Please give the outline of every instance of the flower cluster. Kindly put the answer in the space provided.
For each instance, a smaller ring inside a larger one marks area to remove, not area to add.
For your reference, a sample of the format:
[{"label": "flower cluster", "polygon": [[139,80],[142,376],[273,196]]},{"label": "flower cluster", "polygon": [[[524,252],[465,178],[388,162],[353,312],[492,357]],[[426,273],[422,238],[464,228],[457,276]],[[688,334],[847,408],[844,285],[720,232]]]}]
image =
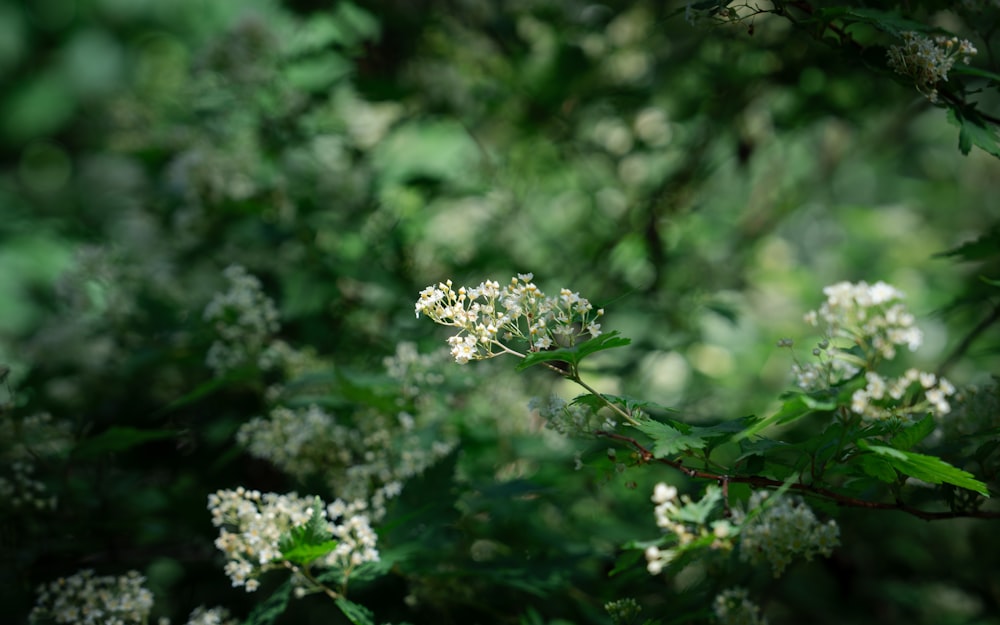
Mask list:
[{"label": "flower cluster", "polygon": [[503,341],[519,340],[527,343],[529,351],[543,350],[555,346],[572,345],[583,333],[595,338],[601,334],[601,324],[596,321],[603,313],[603,309],[595,310],[589,301],[576,293],[564,288],[557,297],[548,297],[532,282],[533,274],[519,274],[504,288],[494,281],[486,281],[476,287],[468,288],[463,286],[454,291],[452,280],[423,289],[415,306],[416,317],[423,314],[439,324],[458,328],[459,332],[448,339],[452,355],[458,363],[463,364],[471,360],[485,359],[504,353],[520,354],[506,345]]},{"label": "flower cluster", "polygon": [[50,494],[44,481],[37,478],[38,460],[60,456],[68,452],[73,442],[72,427],[68,421],[56,421],[47,413],[37,413],[18,420],[11,418],[0,420],[0,459],[5,465],[0,471],[0,507],[7,506],[17,509],[52,510],[56,508],[57,498]]},{"label": "flower cluster", "polygon": [[[878,420],[897,419],[905,423],[913,422],[918,416],[929,413],[935,416],[941,416],[950,412],[951,408],[948,397],[955,394],[956,389],[947,379],[939,378],[933,373],[923,372],[910,368],[901,377],[887,379],[872,371],[865,373],[866,386],[853,392],[851,407],[852,411],[867,420]],[[903,402],[904,397],[909,401]]]},{"label": "flower cluster", "polygon": [[[721,499],[720,489],[714,486],[707,488],[703,500],[696,505],[687,495],[679,496],[676,488],[661,482],[655,485],[651,499],[656,505],[654,512],[657,526],[673,534],[676,544],[673,549],[661,549],[657,546],[649,546],[645,551],[648,572],[654,575],[658,574],[678,556],[680,551],[700,539],[710,539],[709,545],[714,549],[724,549],[732,547],[729,538],[733,529],[727,520],[716,521],[707,526],[704,518],[704,512],[711,509],[716,501]],[[701,513],[693,509],[699,508]]]},{"label": "flower cluster", "polygon": [[751,495],[746,512],[739,510],[733,512],[734,523],[740,525],[739,536],[741,559],[753,563],[769,562],[775,578],[779,577],[795,556],[801,555],[810,561],[815,555],[829,556],[839,543],[839,526],[832,520],[822,524],[810,508],[799,498],[790,496],[779,496],[769,501],[769,492],[758,491]]},{"label": "flower cluster", "polygon": [[919,92],[923,94],[932,102],[937,102],[937,83],[948,80],[948,74],[955,62],[961,59],[963,63],[968,64],[971,56],[976,54],[978,50],[969,41],[955,37],[936,36],[931,38],[909,30],[901,35],[903,41],[901,45],[894,45],[889,48],[887,54],[888,65],[897,73],[911,79]]},{"label": "flower cluster", "polygon": [[240,265],[231,265],[222,272],[229,285],[226,291],[215,294],[204,310],[203,317],[212,327],[217,336],[206,357],[206,363],[218,376],[222,376],[236,368],[250,364],[261,355],[271,336],[279,330],[279,314],[273,301],[264,294],[260,281]]},{"label": "flower cluster", "polygon": [[912,352],[922,344],[923,334],[914,325],[914,316],[908,312],[902,300],[905,296],[901,291],[881,281],[871,285],[863,281],[856,283],[842,282],[823,288],[827,299],[817,311],[810,311],[805,316],[806,322],[815,327],[825,322],[827,336],[832,339],[840,338],[846,339],[859,348],[868,363],[873,363],[881,359],[891,359],[895,357],[897,346],[906,345]]},{"label": "flower cluster", "polygon": [[4,504],[16,509],[55,510],[57,503],[57,498],[53,495],[49,495],[45,484],[33,477],[35,470],[35,465],[27,461],[19,460],[11,463],[8,467],[9,477],[0,476],[0,500]]},{"label": "flower cluster", "polygon": [[351,421],[341,420],[316,405],[294,410],[283,406],[275,407],[267,417],[256,417],[243,425],[237,433],[237,440],[254,456],[268,461],[296,478],[322,477],[337,497],[345,500],[369,502],[371,517],[377,521],[384,517],[386,503],[401,492],[405,481],[421,473],[452,450],[455,444],[450,438],[425,440],[434,435],[433,428],[418,428],[415,416],[405,412],[390,416],[375,412],[366,412]]},{"label": "flower cluster", "polygon": [[192,611],[186,625],[239,625],[239,619],[232,618],[229,612],[226,608],[218,607],[209,609],[203,606],[199,606]]},{"label": "flower cluster", "polygon": [[[313,514],[314,498],[288,494],[262,493],[240,487],[234,490],[222,490],[210,495],[208,506],[211,512],[213,525],[220,528],[220,534],[214,543],[229,559],[224,569],[235,587],[244,586],[247,592],[252,592],[259,587],[258,577],[265,571],[285,567],[285,562],[279,544],[283,536],[293,528],[307,523]],[[379,555],[376,546],[376,536],[365,515],[359,514],[358,507],[337,500],[322,511],[326,519],[339,519],[339,522],[328,521],[327,528],[338,541],[336,548],[314,565],[326,568],[335,568],[346,571],[366,562],[378,561]],[[297,576],[293,580],[299,587],[307,581]]]},{"label": "flower cluster", "polygon": [[715,597],[712,608],[719,625],[767,625],[767,619],[761,616],[759,607],[749,599],[746,589],[737,587],[725,590]]},{"label": "flower cluster", "polygon": [[608,615],[614,625],[628,625],[637,621],[637,618],[641,610],[639,603],[633,598],[625,598],[605,603],[604,608]]},{"label": "flower cluster", "polygon": [[153,594],[143,586],[145,578],[136,571],[130,571],[124,576],[95,576],[94,570],[86,569],[66,578],[60,578],[48,584],[39,587],[37,603],[30,616],[31,623],[51,622],[78,625],[145,625],[153,604]]},{"label": "flower cluster", "polygon": [[[866,385],[852,394],[851,410],[867,421],[894,419],[908,424],[927,412],[937,416],[946,414],[952,409],[948,400],[957,391],[950,382],[931,373],[910,369],[899,378],[886,378],[874,370],[882,360],[892,360],[897,354],[897,347],[904,345],[913,351],[922,343],[922,333],[914,324],[914,317],[901,301],[904,295],[899,290],[881,281],[874,284],[841,282],[824,288],[827,299],[818,310],[811,311],[805,315],[806,322],[814,326],[825,324],[825,337],[812,352],[819,362],[804,364],[796,362],[793,367],[797,385],[808,391],[824,389],[854,377],[863,371]],[[790,346],[792,342],[785,340],[778,345]]]}]

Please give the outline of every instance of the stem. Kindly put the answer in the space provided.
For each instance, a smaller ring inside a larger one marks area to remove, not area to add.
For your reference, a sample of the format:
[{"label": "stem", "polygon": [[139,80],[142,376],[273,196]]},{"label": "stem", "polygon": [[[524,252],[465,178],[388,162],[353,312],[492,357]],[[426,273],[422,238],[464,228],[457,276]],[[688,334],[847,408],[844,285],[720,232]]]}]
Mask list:
[{"label": "stem", "polygon": [[571,373],[565,373],[567,379],[571,380],[585,389],[593,395],[601,400],[607,406],[617,413],[631,425],[639,425],[638,421],[636,420],[621,407],[616,405],[606,398],[600,393],[583,381],[575,371]]}]

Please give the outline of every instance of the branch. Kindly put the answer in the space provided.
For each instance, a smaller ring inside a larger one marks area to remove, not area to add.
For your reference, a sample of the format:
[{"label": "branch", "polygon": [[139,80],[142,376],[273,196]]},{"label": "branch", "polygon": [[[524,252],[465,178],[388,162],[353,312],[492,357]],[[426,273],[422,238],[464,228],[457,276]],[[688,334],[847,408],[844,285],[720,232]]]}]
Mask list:
[{"label": "branch", "polygon": [[1000,319],[1000,303],[998,303],[987,317],[982,320],[962,341],[949,355],[940,366],[936,373],[940,378],[954,363],[958,361],[971,346],[975,339],[991,325]]},{"label": "branch", "polygon": [[[1000,512],[987,511],[951,512],[930,512],[911,506],[901,501],[890,503],[868,501],[841,494],[826,488],[804,483],[792,483],[788,489],[808,495],[817,496],[845,507],[900,511],[925,520],[937,520],[959,518],[973,518],[1000,519]],[[639,455],[643,462],[656,462],[667,465],[681,472],[690,478],[710,480],[720,483],[727,489],[729,484],[740,483],[748,484],[753,487],[777,489],[786,486],[785,482],[761,476],[730,476],[684,466],[682,462],[663,458],[656,458],[653,453],[633,438],[608,431],[596,431],[595,435],[624,443],[632,447]]]}]

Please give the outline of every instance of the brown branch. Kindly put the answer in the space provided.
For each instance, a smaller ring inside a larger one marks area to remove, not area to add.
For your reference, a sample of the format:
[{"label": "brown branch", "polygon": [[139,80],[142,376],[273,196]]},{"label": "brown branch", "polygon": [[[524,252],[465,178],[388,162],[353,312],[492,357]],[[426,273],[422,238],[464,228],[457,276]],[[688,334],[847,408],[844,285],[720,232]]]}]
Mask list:
[{"label": "brown branch", "polygon": [[[893,510],[903,512],[927,521],[958,518],[971,518],[1000,519],[1000,512],[987,511],[949,512],[933,512],[914,507],[899,501],[893,503],[877,502],[860,499],[839,493],[823,487],[798,482],[788,485],[789,489],[807,495],[816,496],[835,503],[839,506],[880,510]],[[761,476],[738,476],[724,475],[684,466],[682,462],[665,458],[656,458],[653,453],[633,438],[608,431],[596,431],[595,435],[624,443],[635,449],[643,463],[655,462],[667,465],[694,479],[702,479],[720,482],[727,490],[730,483],[743,483],[753,487],[777,489],[785,486],[786,482]]]}]

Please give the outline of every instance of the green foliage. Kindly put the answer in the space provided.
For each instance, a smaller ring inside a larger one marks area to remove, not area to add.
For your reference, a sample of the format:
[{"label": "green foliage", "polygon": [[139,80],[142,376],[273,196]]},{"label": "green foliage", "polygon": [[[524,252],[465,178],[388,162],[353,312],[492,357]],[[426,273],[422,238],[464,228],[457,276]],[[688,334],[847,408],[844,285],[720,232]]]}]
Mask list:
[{"label": "green foliage", "polygon": [[[532,2],[528,3],[287,3],[210,1],[171,3],[42,3],[0,7],[0,205],[0,600],[16,623],[45,601],[39,588],[89,566],[113,576],[137,570],[153,596],[144,622],[184,622],[197,606],[224,606],[247,623],[725,623],[714,598],[741,584],[771,622],[995,623],[996,492],[1000,491],[998,399],[998,125],[997,8],[989,3],[822,4]],[[524,272],[588,295],[608,309],[602,335],[587,341],[459,366],[412,305],[422,285],[504,278]],[[820,388],[788,390],[788,368],[814,361],[774,345],[780,336],[811,349],[817,340],[800,321],[828,283],[883,279],[902,288],[927,341],[918,353],[904,348],[882,375],[889,381],[910,367],[950,379],[960,390],[930,406],[923,381],[878,398],[863,370]],[[779,497],[796,497],[841,528],[833,558],[795,559],[779,581],[740,554],[740,528],[779,509]],[[205,508],[206,496],[239,487],[253,506],[270,494],[309,493],[310,515],[261,543]],[[888,52],[910,34],[968,39],[980,50],[931,84],[891,67]],[[575,438],[545,428],[552,416],[525,408],[531,396],[574,396],[560,416]],[[339,550],[361,555],[364,540],[375,540],[379,560],[319,567]],[[237,266],[258,283],[253,297],[226,284],[227,268]],[[228,580],[246,564],[263,567],[256,591]],[[889,415],[875,420],[854,409],[861,391]],[[276,321],[245,301],[272,302]],[[225,316],[207,314],[229,292]]]},{"label": "green foliage", "polygon": [[313,506],[312,515],[306,524],[294,527],[280,539],[278,545],[284,558],[293,564],[302,567],[308,567],[312,562],[329,554],[338,544],[336,540],[332,540],[332,535],[326,525],[326,519],[323,513],[321,500],[317,497]]}]

